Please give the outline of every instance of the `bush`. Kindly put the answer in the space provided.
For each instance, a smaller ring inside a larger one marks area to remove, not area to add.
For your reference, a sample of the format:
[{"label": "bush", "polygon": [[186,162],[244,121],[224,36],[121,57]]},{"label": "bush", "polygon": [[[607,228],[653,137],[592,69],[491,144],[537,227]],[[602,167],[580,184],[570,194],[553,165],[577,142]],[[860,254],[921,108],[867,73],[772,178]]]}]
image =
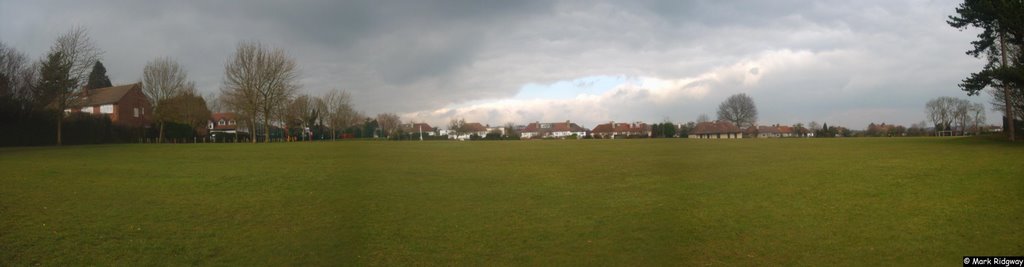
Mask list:
[{"label": "bush", "polygon": [[487,133],[484,137],[483,139],[488,140],[503,140],[503,136],[499,133]]},{"label": "bush", "polygon": [[55,117],[54,113],[39,111],[25,110],[19,107],[16,101],[5,98],[0,100],[0,120],[0,146],[27,146],[50,145],[55,144],[56,134]]}]

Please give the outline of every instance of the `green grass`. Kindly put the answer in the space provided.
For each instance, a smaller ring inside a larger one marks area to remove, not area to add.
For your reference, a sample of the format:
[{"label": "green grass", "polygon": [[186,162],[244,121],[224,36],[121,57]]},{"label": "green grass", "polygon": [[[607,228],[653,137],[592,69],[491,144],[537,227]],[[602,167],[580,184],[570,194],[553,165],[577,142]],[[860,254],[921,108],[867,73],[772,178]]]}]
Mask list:
[{"label": "green grass", "polygon": [[0,265],[261,265],[284,266],[325,265],[676,265],[959,265],[963,255],[1023,255],[1024,246],[1024,146],[973,138],[863,138],[855,139],[695,140],[605,140],[494,142],[355,142],[270,144],[120,145],[0,149]]}]

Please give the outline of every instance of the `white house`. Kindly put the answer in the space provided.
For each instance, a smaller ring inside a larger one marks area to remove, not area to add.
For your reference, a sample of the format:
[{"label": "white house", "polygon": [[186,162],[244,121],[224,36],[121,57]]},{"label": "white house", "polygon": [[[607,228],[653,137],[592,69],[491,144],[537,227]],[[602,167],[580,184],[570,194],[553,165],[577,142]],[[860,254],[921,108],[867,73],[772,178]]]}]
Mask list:
[{"label": "white house", "polygon": [[521,132],[521,138],[525,139],[534,138],[558,138],[563,139],[575,135],[577,139],[584,137],[587,133],[587,129],[569,121],[562,123],[543,123],[537,122],[531,123]]}]

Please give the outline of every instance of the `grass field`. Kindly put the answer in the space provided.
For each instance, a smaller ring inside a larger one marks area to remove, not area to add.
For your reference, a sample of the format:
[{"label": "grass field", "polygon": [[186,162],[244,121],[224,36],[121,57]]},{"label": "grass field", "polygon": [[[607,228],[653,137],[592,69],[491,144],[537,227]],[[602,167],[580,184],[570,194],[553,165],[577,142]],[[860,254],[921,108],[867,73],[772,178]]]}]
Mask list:
[{"label": "grass field", "polygon": [[274,266],[455,264],[460,265],[874,265],[959,265],[963,255],[1023,255],[1024,246],[1024,146],[973,138],[863,138],[855,139],[695,140],[678,139],[491,142],[376,142],[362,141],[282,144],[114,145],[32,148],[0,148],[0,265],[270,265]]}]

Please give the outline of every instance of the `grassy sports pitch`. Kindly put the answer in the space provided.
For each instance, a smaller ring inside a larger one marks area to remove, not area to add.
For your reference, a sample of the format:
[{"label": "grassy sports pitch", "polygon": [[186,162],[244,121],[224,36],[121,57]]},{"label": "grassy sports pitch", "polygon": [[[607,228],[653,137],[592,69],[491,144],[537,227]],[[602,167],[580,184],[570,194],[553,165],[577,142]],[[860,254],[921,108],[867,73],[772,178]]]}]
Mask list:
[{"label": "grassy sports pitch", "polygon": [[0,148],[0,265],[271,265],[275,266],[456,264],[461,265],[834,265],[958,265],[964,255],[1024,255],[1024,146],[976,138],[860,138],[852,139],[696,140],[679,139],[470,142],[379,142],[361,141],[273,144],[120,145],[26,148]]}]

